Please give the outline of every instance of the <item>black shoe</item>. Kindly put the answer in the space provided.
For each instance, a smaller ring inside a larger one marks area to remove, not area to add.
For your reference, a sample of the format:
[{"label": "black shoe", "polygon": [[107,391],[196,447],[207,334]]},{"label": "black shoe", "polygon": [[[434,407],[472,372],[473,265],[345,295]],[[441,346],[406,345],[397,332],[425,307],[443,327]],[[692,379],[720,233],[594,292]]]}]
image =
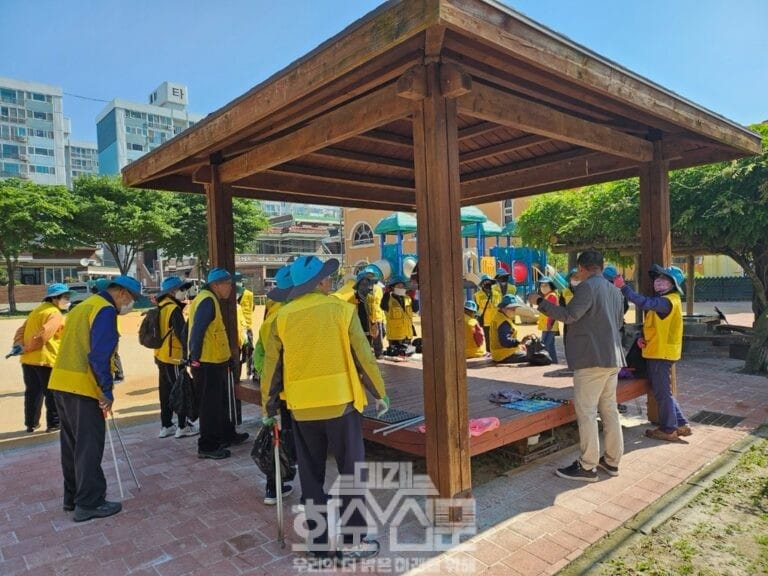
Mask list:
[{"label": "black shoe", "polygon": [[596,469],[591,470],[587,470],[583,468],[578,460],[571,465],[567,467],[557,469],[555,473],[559,477],[572,480],[587,482],[595,482],[599,479],[597,474]]},{"label": "black shoe", "polygon": [[48,433],[61,430],[59,425],[53,425],[55,426],[50,426],[46,428],[45,432]]},{"label": "black shoe", "polygon": [[64,503],[62,508],[64,512],[71,512],[75,510],[75,505],[73,504]]},{"label": "black shoe", "polygon": [[[276,492],[273,481],[268,483],[265,492],[264,504],[269,505],[273,505],[277,504],[277,497]],[[282,484],[282,497],[285,498],[290,495],[293,491],[292,485],[287,484]]]},{"label": "black shoe", "polygon": [[243,443],[248,440],[250,434],[245,432],[243,433],[235,433],[235,435],[225,442],[223,443],[223,447],[235,446]]},{"label": "black shoe", "polygon": [[610,476],[614,477],[619,475],[619,470],[618,466],[612,466],[606,463],[604,456],[599,459],[598,467],[600,468]]},{"label": "black shoe", "polygon": [[378,555],[380,550],[380,545],[377,540],[362,538],[358,544],[354,545],[345,545],[338,551],[340,554],[340,560],[343,562],[353,562],[372,558]]},{"label": "black shoe", "polygon": [[26,428],[26,432],[28,433],[32,433],[39,428],[40,428],[40,424],[37,424],[33,426],[27,426]]},{"label": "black shoe", "polygon": [[198,450],[198,457],[204,459],[211,459],[218,460],[227,458],[231,455],[230,451],[223,448],[219,448],[212,451],[206,451]]},{"label": "black shoe", "polygon": [[108,517],[122,511],[122,504],[118,502],[113,502],[105,501],[103,504],[95,508],[86,508],[79,506],[75,506],[75,511],[73,519],[76,522],[86,521],[95,518],[101,518]]}]

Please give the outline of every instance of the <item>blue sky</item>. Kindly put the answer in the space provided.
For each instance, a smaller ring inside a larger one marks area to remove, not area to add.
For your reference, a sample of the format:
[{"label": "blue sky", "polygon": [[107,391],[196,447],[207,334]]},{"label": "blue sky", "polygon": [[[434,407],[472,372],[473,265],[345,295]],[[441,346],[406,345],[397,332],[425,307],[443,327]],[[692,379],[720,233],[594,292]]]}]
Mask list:
[{"label": "blue sky", "polygon": [[[6,0],[0,0],[0,76],[61,86],[66,93],[106,100],[116,97],[141,102],[165,79],[188,85],[191,111],[207,115],[307,52],[380,4],[377,0]],[[768,119],[768,0],[508,0],[504,2],[542,24],[693,101],[744,125]],[[72,118],[73,138],[95,141],[95,117],[106,104],[65,95],[64,112]]]}]

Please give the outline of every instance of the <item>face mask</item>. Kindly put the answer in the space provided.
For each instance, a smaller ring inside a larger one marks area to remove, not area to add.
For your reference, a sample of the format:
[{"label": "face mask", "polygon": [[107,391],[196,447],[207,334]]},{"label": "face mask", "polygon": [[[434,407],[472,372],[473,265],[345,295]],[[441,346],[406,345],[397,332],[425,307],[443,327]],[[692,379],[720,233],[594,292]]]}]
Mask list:
[{"label": "face mask", "polygon": [[654,291],[661,294],[671,291],[673,286],[672,282],[665,278],[661,277],[657,277],[654,281]]},{"label": "face mask", "polygon": [[121,315],[125,315],[131,312],[134,306],[134,302],[135,301],[131,300],[130,303],[122,305],[119,310],[119,314]]},{"label": "face mask", "polygon": [[575,288],[577,286],[581,283],[581,280],[572,279],[570,282],[571,287]]},{"label": "face mask", "polygon": [[551,292],[551,288],[547,285],[546,284],[542,284],[540,288],[541,292],[546,295],[547,294]]},{"label": "face mask", "polygon": [[480,287],[485,291],[489,291],[491,288],[491,284],[484,284]]},{"label": "face mask", "polygon": [[186,299],[187,295],[186,291],[176,291],[174,295],[174,298],[179,301],[182,301]]},{"label": "face mask", "polygon": [[395,295],[402,296],[404,296],[406,293],[406,289],[404,288],[395,288],[393,291]]},{"label": "face mask", "polygon": [[68,311],[72,303],[68,300],[59,300],[58,303],[58,308],[63,311]]}]

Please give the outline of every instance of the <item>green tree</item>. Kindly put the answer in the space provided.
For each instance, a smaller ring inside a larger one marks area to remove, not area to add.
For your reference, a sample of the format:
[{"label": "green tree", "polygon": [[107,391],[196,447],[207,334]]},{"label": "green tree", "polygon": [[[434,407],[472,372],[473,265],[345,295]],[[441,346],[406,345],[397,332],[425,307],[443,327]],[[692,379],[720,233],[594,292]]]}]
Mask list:
[{"label": "green tree", "polygon": [[[750,127],[763,136],[763,155],[729,162],[677,171],[670,173],[670,205],[673,245],[691,247],[729,256],[743,268],[753,285],[754,335],[745,368],[749,372],[768,372],[768,233],[768,125],[763,124]],[[579,191],[549,194],[534,200],[518,221],[518,230],[524,242],[542,248],[555,241],[572,251],[594,246],[603,250],[607,257],[622,262],[620,251],[628,247],[637,248],[639,241],[639,190],[637,178],[589,187]]]},{"label": "green tree", "polygon": [[74,237],[72,233],[76,206],[71,193],[64,186],[47,186],[39,185],[27,180],[9,179],[0,181],[0,251],[0,255],[3,259],[8,283],[9,304],[11,312],[17,312],[14,290],[15,284],[14,276],[20,253],[42,248],[66,248],[72,246]]},{"label": "green tree", "polygon": [[101,242],[115,259],[122,274],[126,274],[135,260],[137,253],[142,250],[158,248],[174,235],[176,231],[171,221],[173,217],[170,193],[151,190],[142,190],[125,187],[119,176],[84,176],[75,180],[73,191],[75,197],[80,204],[78,219],[78,231],[83,241],[96,244]]},{"label": "green tree", "polygon": [[[169,256],[179,258],[185,255],[195,255],[205,270],[209,257],[206,197],[198,194],[173,194],[170,202],[169,221],[176,230],[161,246]],[[268,219],[257,201],[240,199],[233,199],[233,219],[235,252],[246,252],[259,233],[268,227]]]}]

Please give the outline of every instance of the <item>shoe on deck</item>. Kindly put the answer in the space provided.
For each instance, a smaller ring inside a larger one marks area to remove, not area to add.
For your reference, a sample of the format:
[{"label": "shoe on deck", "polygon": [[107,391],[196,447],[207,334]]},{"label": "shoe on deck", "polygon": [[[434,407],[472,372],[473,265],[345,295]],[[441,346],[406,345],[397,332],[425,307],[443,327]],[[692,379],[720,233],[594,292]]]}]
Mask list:
[{"label": "shoe on deck", "polygon": [[556,469],[555,474],[559,477],[572,480],[586,482],[595,482],[599,480],[596,469],[591,470],[587,470],[583,468],[578,460],[567,467]]},{"label": "shoe on deck", "polygon": [[63,504],[62,508],[64,512],[71,512],[75,510],[75,506],[74,504],[66,503],[64,504]]},{"label": "shoe on deck", "polygon": [[224,444],[225,447],[238,445],[244,443],[249,437],[249,433],[245,432],[241,433],[237,433],[231,438],[227,440]]},{"label": "shoe on deck", "polygon": [[173,435],[176,430],[176,425],[172,425],[168,427],[162,427],[160,432],[158,435],[159,438],[165,438]]},{"label": "shoe on deck", "polygon": [[187,426],[182,428],[178,428],[175,433],[175,438],[189,437],[194,436],[199,434],[199,430],[192,424],[188,424]]},{"label": "shoe on deck", "polygon": [[380,544],[377,540],[362,538],[359,544],[351,545],[345,545],[338,551],[340,555],[340,560],[343,562],[347,561],[352,562],[372,558],[378,555],[380,548]]},{"label": "shoe on deck", "polygon": [[[275,505],[277,502],[277,497],[274,485],[274,482],[270,482],[267,487],[265,492],[264,505]],[[293,487],[288,484],[282,484],[282,497],[285,498],[290,495],[293,491]]]},{"label": "shoe on deck", "polygon": [[677,432],[678,437],[692,436],[692,430],[690,426],[688,425],[684,425],[679,427],[678,427],[676,432]]},{"label": "shoe on deck", "polygon": [[614,477],[619,475],[619,470],[618,466],[614,466],[607,464],[607,463],[604,457],[601,457],[599,461],[598,466],[600,468],[610,476]]},{"label": "shoe on deck", "polygon": [[645,429],[645,436],[652,439],[665,441],[670,442],[675,442],[679,440],[677,430],[670,433],[663,432],[659,427],[655,429]]},{"label": "shoe on deck", "polygon": [[76,522],[80,522],[96,518],[104,518],[116,514],[122,510],[122,503],[106,501],[103,504],[95,508],[86,508],[79,506],[75,506],[73,520]]},{"label": "shoe on deck", "polygon": [[198,450],[198,457],[202,459],[212,459],[216,460],[223,459],[230,457],[231,453],[229,450],[222,448],[218,448],[217,450],[209,451],[204,451]]}]

